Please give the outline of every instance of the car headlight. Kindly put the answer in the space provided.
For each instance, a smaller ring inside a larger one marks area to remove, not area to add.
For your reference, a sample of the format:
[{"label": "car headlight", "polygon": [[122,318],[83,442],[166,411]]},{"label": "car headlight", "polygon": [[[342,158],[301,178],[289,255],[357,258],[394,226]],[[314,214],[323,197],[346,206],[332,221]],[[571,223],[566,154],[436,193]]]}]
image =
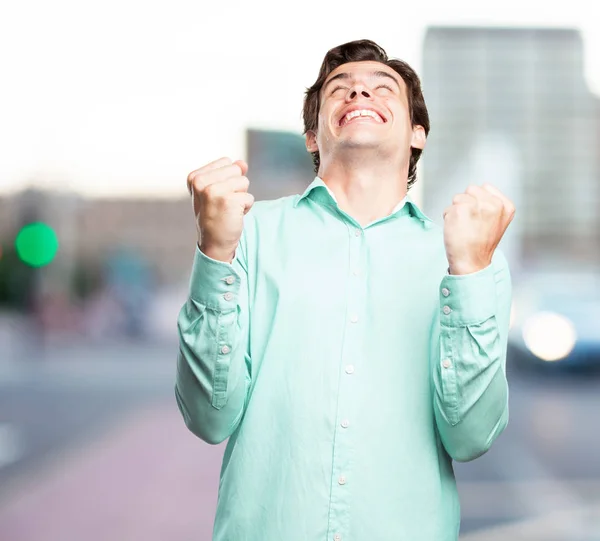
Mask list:
[{"label": "car headlight", "polygon": [[567,356],[572,350],[575,345],[577,338],[575,328],[572,322],[567,318],[557,313],[551,312],[540,312],[527,319],[523,327],[523,338],[526,346],[532,353],[541,359],[547,361],[557,361]]}]

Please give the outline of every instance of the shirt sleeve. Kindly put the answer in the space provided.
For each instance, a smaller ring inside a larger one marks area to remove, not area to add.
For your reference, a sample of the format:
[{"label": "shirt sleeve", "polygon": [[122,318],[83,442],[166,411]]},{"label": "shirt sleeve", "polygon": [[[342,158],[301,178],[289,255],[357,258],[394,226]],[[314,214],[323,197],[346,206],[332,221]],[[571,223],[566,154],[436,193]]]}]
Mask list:
[{"label": "shirt sleeve", "polygon": [[180,311],[177,323],[179,340],[175,392],[178,407],[189,429],[204,441],[214,444],[222,442],[231,435],[238,425],[246,405],[250,381],[251,360],[247,349],[249,324],[248,285],[247,266],[242,236],[235,257],[231,263],[214,260],[203,253],[196,247],[190,282],[188,298]]},{"label": "shirt sleeve", "polygon": [[434,407],[436,422],[441,439],[450,456],[459,461],[471,460],[486,452],[508,423],[508,386],[506,378],[506,354],[512,296],[511,279],[507,261],[501,251],[496,249],[492,262],[488,267],[472,274],[462,275],[447,275],[442,278],[439,293],[440,305],[439,344],[433,348]]}]

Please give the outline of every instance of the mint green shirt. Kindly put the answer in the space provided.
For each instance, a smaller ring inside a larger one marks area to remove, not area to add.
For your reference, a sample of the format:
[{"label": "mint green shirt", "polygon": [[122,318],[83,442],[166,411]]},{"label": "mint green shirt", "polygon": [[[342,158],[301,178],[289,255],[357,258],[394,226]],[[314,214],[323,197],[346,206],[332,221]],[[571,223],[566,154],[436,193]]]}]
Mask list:
[{"label": "mint green shirt", "polygon": [[175,389],[177,403],[189,430],[211,445],[229,439],[223,456],[213,541],[456,541],[461,513],[451,461],[469,461],[485,453],[508,423],[508,394],[505,365],[511,298],[511,280],[506,258],[497,248],[491,266],[470,275],[449,276],[442,228],[426,217],[408,195],[391,215],[363,227],[340,209],[323,181],[317,177],[303,194],[256,202],[244,219],[244,230],[232,264],[212,260],[196,249],[189,294],[178,320],[180,346]]}]

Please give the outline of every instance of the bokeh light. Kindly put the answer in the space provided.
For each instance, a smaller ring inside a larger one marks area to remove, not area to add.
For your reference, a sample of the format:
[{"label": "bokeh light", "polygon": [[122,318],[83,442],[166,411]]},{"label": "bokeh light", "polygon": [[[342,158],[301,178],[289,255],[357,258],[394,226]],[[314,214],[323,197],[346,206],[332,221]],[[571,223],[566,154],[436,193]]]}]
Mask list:
[{"label": "bokeh light", "polygon": [[557,313],[544,311],[532,316],[525,324],[523,330],[523,337],[527,346],[534,355],[545,361],[557,361],[564,358],[571,352],[575,345],[577,340],[577,335],[573,323],[567,318]]},{"label": "bokeh light", "polygon": [[34,267],[41,267],[50,263],[54,258],[58,250],[59,245],[57,236],[54,230],[47,224],[40,222],[36,222],[24,226],[19,232],[16,238],[15,245],[19,258],[28,265]]}]

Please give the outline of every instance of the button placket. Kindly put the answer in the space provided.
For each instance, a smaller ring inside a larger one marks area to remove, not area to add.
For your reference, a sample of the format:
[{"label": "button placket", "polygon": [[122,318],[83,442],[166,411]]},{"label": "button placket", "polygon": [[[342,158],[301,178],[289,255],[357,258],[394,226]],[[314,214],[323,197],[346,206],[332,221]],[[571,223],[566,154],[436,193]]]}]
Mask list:
[{"label": "button placket", "polygon": [[349,246],[349,255],[346,269],[349,286],[347,295],[346,329],[341,350],[340,367],[340,374],[336,416],[336,430],[341,434],[334,441],[331,487],[332,492],[328,528],[329,539],[340,541],[346,533],[347,524],[346,517],[350,494],[347,485],[352,477],[353,437],[353,431],[349,428],[354,414],[353,406],[356,402],[356,391],[360,382],[355,373],[360,364],[363,350],[363,326],[366,289],[366,231],[348,224]]}]

